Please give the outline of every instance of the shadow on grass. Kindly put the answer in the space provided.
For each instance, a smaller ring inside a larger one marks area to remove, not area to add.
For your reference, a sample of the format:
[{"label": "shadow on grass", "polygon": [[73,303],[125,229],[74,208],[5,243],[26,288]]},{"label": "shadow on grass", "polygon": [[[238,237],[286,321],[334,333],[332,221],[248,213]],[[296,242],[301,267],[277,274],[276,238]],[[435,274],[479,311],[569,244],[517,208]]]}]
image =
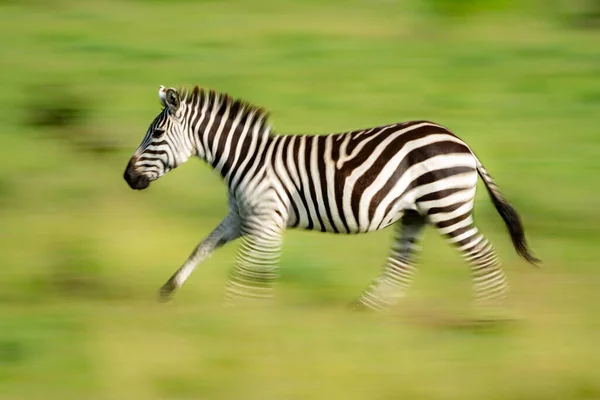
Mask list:
[{"label": "shadow on grass", "polygon": [[439,330],[453,332],[460,332],[478,334],[488,334],[492,335],[513,333],[525,326],[525,321],[520,319],[503,316],[489,316],[460,314],[449,312],[444,312],[437,310],[426,309],[422,308],[408,310],[399,315],[399,319],[404,323],[422,328]]}]

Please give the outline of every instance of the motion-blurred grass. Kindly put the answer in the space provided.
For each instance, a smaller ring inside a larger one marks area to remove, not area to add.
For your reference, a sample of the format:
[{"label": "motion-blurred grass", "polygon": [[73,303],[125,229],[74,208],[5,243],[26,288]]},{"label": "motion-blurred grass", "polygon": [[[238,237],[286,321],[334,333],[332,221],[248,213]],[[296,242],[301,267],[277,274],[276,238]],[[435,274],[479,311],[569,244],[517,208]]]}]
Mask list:
[{"label": "motion-blurred grass", "polygon": [[[448,16],[431,12],[449,9],[445,2],[389,1],[88,1],[4,2],[0,5],[0,139],[2,144],[0,194],[0,399],[287,399],[291,398],[400,399],[600,399],[599,293],[600,277],[598,262],[600,119],[600,35],[592,30],[575,30],[550,9],[528,2],[483,2]],[[484,329],[469,328],[455,321],[468,314],[471,291],[468,272],[458,255],[431,230],[427,231],[418,277],[406,300],[389,315],[351,314],[346,307],[382,268],[391,231],[348,237],[301,232],[288,232],[274,306],[259,310],[221,310],[222,291],[237,245],[227,246],[197,270],[171,303],[157,304],[156,291],[226,212],[225,189],[209,168],[194,160],[169,174],[143,193],[130,190],[122,179],[123,168],[158,110],[157,88],[161,85],[197,84],[228,92],[270,109],[276,131],[325,133],[412,119],[431,119],[447,126],[470,143],[522,216],[534,253],[545,261],[537,270],[516,257],[502,223],[483,190],[477,194],[477,223],[498,248],[513,288],[509,315],[518,319],[514,326]],[[40,101],[52,109],[62,105],[84,109],[83,119],[68,127],[34,127],[27,123]],[[115,152],[94,153],[81,143],[117,143]]]}]

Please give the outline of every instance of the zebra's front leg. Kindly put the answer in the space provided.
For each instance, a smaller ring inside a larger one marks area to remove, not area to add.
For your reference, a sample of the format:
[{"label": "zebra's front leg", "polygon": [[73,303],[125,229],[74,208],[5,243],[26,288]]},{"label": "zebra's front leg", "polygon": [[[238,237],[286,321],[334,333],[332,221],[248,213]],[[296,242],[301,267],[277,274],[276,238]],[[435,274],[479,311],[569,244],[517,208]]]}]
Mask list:
[{"label": "zebra's front leg", "polygon": [[273,298],[273,284],[278,276],[278,266],[282,245],[284,229],[281,222],[274,217],[252,218],[242,224],[242,242],[238,253],[236,265],[231,274],[225,293],[225,306],[232,306],[250,300],[264,300]]},{"label": "zebra's front leg", "polygon": [[396,304],[400,298],[404,296],[406,291],[411,284],[415,269],[414,255],[418,246],[418,241],[427,222],[425,218],[415,211],[409,209],[395,226],[395,230],[393,244],[385,266],[381,274],[365,291],[357,301],[357,306],[377,310],[386,309]]},{"label": "zebra's front leg", "polygon": [[220,224],[205,238],[197,245],[186,261],[170,278],[160,289],[159,298],[162,302],[168,300],[175,291],[180,288],[197,266],[211,256],[216,249],[236,239],[241,235],[240,222],[239,216],[235,212],[230,212]]}]

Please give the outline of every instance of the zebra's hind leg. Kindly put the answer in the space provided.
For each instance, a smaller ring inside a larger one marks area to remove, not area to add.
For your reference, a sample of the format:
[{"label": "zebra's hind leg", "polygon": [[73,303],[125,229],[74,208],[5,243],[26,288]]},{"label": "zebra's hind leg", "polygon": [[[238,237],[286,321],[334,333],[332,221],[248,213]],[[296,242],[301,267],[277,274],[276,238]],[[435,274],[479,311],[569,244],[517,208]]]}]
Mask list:
[{"label": "zebra's hind leg", "polygon": [[385,267],[381,273],[364,292],[357,301],[357,305],[376,310],[386,309],[396,304],[400,298],[404,296],[412,281],[415,270],[414,256],[418,246],[418,241],[426,224],[426,219],[414,210],[407,210],[399,222],[395,224],[393,243]]},{"label": "zebra's hind leg", "polygon": [[472,201],[461,205],[450,207],[450,211],[429,214],[431,221],[436,227],[440,234],[448,239],[450,243],[456,247],[465,261],[469,264],[475,297],[475,304],[479,311],[496,313],[504,306],[509,290],[509,286],[500,261],[493,246],[479,231],[473,222],[472,213]]},{"label": "zebra's hind leg", "polygon": [[278,275],[278,264],[282,246],[283,230],[282,224],[271,219],[257,218],[246,221],[242,224],[242,242],[238,252],[237,263],[231,274],[226,288],[225,299],[225,305],[229,306],[261,300],[267,300],[273,298],[273,290],[272,286]]}]

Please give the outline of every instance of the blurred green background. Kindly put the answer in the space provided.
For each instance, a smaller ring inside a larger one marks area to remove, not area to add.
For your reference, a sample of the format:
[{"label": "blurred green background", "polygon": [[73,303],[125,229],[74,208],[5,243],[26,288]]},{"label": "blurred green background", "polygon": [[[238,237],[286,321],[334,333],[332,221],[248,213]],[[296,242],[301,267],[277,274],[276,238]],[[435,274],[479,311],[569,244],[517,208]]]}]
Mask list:
[{"label": "blurred green background", "polygon": [[[600,35],[596,2],[482,0],[144,1],[0,1],[0,147],[0,399],[600,399],[600,280],[599,257]],[[328,133],[412,119],[429,119],[447,126],[468,142],[522,216],[533,252],[545,262],[537,270],[517,257],[502,223],[481,185],[474,214],[482,231],[493,241],[504,263],[513,290],[508,314],[518,321],[514,324],[480,329],[461,322],[468,318],[472,292],[468,270],[456,252],[429,228],[414,286],[396,309],[385,315],[355,314],[346,307],[380,271],[390,243],[391,230],[360,236],[339,236],[302,232],[287,232],[275,303],[263,309],[222,311],[221,304],[227,274],[234,260],[237,242],[222,249],[196,271],[170,304],[156,303],[156,291],[227,212],[225,188],[210,169],[195,159],[164,177],[145,192],[131,191],[121,177],[127,162],[159,109],[157,86],[196,85],[227,92],[269,109],[275,130],[288,133]]]}]

